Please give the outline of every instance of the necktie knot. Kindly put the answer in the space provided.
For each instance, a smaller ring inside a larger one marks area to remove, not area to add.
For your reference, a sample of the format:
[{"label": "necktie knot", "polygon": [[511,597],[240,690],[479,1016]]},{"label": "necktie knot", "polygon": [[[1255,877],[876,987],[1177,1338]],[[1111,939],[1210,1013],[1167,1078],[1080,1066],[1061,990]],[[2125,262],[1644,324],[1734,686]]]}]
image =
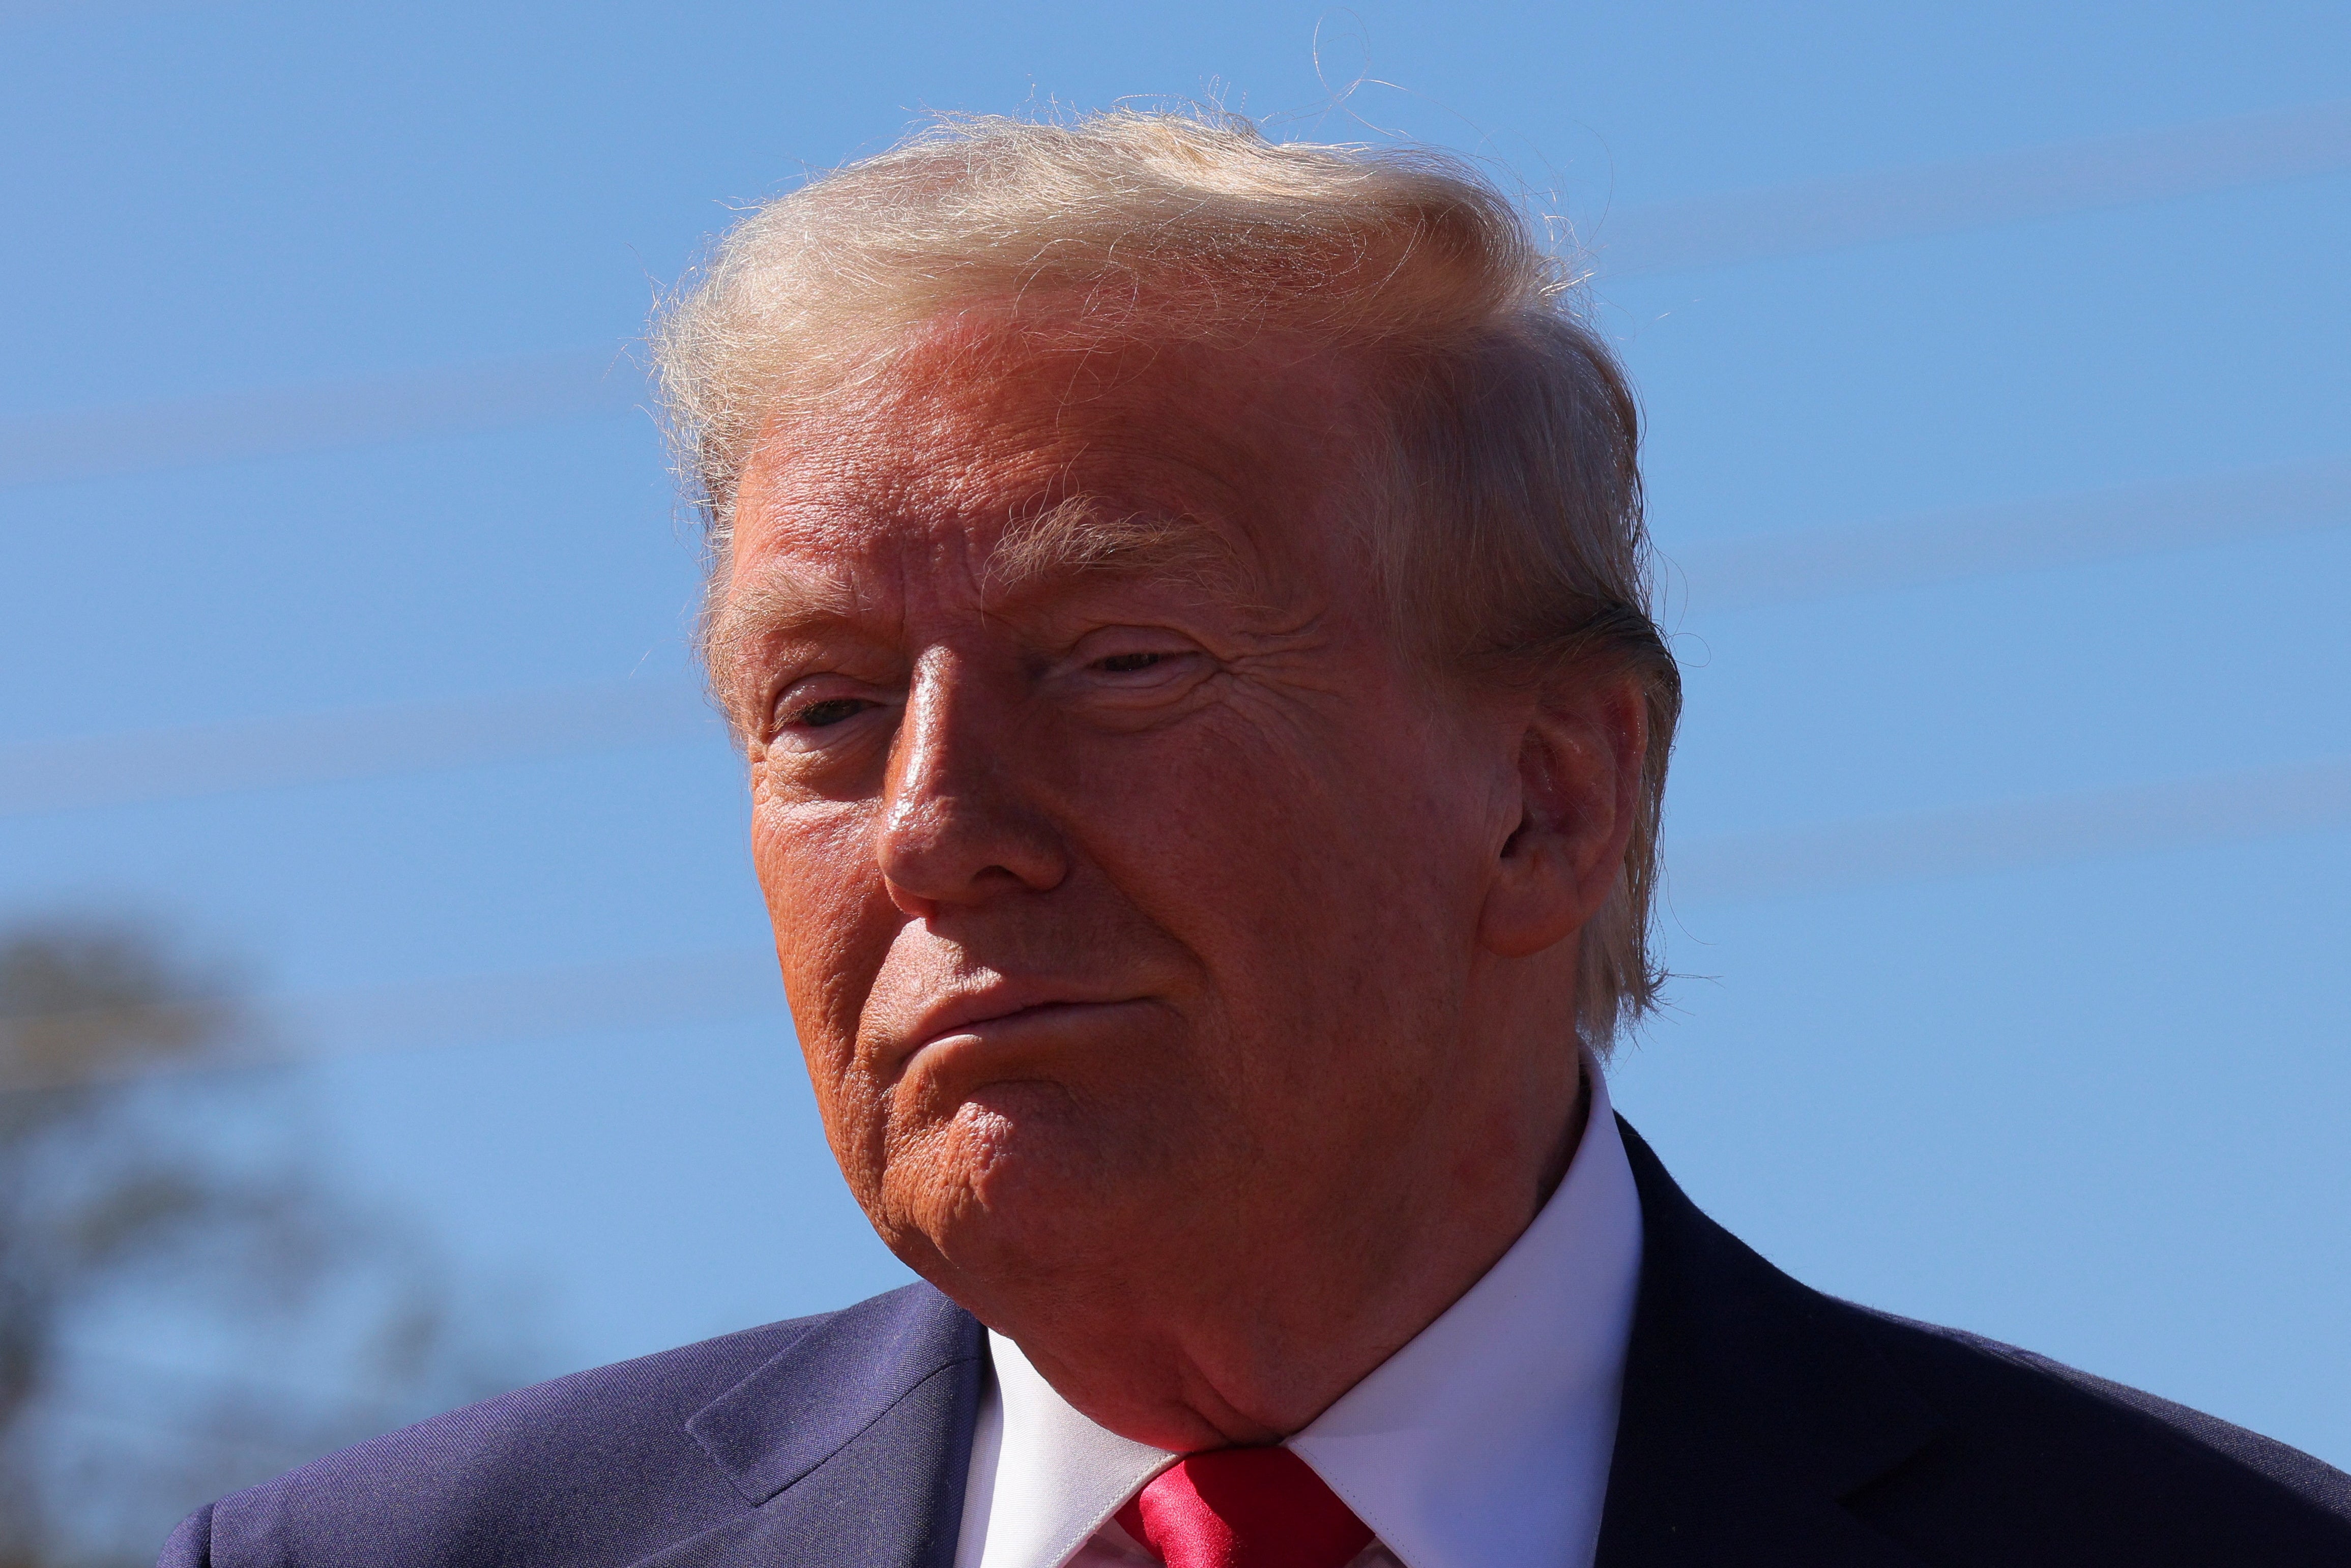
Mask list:
[{"label": "necktie knot", "polygon": [[1372,1532],[1304,1461],[1285,1448],[1228,1448],[1189,1456],[1153,1480],[1116,1515],[1123,1529],[1160,1556],[1168,1568],[1343,1568],[1372,1541]]}]

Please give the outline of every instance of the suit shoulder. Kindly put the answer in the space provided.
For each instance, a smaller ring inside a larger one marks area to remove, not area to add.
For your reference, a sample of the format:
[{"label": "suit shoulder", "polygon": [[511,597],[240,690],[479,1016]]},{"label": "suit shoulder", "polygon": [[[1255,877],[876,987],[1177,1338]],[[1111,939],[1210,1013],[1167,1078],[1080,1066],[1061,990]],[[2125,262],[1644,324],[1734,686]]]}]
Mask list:
[{"label": "suit shoulder", "polygon": [[[2091,1541],[2137,1552],[2114,1559],[2146,1563],[2253,1561],[2282,1563],[2351,1562],[2351,1477],[2294,1448],[2180,1405],[1991,1339],[1839,1302],[1888,1362],[1946,1420],[1945,1429],[1911,1460],[1868,1489],[1863,1510],[1933,1524],[1933,1537],[1949,1542],[1951,1521],[1940,1517],[1957,1497],[2000,1497],[2011,1506],[1970,1511],[1985,1560],[2022,1563],[2060,1560],[2069,1524],[2081,1532],[2074,1562]],[[2003,1521],[2032,1520],[2041,1542],[2001,1539]]]},{"label": "suit shoulder", "polygon": [[789,1320],[544,1382],[444,1414],[322,1458],[198,1511],[174,1535],[162,1561],[167,1568],[246,1568],[298,1563],[306,1568],[353,1568],[379,1564],[564,1564],[568,1568],[625,1563],[739,1516],[750,1506],[686,1427],[689,1418],[811,1333],[886,1311],[901,1291],[837,1312]]}]

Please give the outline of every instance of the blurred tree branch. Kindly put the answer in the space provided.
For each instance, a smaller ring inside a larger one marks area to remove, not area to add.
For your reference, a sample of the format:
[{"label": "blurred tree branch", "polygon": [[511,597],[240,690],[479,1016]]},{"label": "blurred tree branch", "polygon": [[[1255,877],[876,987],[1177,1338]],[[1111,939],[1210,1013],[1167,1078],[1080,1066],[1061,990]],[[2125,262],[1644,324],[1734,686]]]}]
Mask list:
[{"label": "blurred tree branch", "polygon": [[144,1077],[142,1067],[227,1064],[250,1055],[269,1027],[236,1000],[230,976],[178,959],[158,933],[129,923],[52,923],[0,935],[0,1081],[33,1086],[0,1092],[0,1568],[148,1562],[175,1516],[209,1497],[412,1419],[521,1381],[522,1348],[510,1326],[490,1333],[465,1309],[447,1268],[417,1233],[344,1197],[319,1166],[316,1131],[285,1075],[252,1071]]}]

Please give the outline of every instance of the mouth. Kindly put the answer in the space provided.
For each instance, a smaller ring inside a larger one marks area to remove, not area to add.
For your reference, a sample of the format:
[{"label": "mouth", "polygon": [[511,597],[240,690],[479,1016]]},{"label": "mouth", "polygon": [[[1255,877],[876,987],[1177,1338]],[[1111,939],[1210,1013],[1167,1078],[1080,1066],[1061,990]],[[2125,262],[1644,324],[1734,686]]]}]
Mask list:
[{"label": "mouth", "polygon": [[1045,1041],[1072,1030],[1092,1030],[1120,1017],[1131,1015],[1148,1005],[1145,998],[1021,995],[1008,991],[962,998],[935,1009],[921,1020],[914,1030],[910,1058],[967,1039],[983,1045]]}]

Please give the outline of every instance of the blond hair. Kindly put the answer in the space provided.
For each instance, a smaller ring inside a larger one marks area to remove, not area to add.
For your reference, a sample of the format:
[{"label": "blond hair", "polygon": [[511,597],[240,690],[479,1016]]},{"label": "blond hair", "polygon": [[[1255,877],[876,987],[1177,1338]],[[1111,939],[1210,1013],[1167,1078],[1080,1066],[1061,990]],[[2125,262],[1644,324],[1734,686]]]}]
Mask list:
[{"label": "blond hair", "polygon": [[1680,704],[1679,673],[1652,619],[1634,398],[1612,352],[1571,308],[1571,278],[1515,204],[1469,163],[1433,150],[1271,142],[1245,120],[1220,112],[1119,110],[1056,123],[989,117],[943,120],[887,152],[816,179],[744,216],[656,319],[654,354],[682,481],[705,528],[715,580],[721,581],[744,465],[775,422],[852,380],[880,373],[908,329],[946,311],[983,309],[1112,342],[1229,342],[1280,329],[1369,357],[1387,423],[1369,450],[1380,509],[1371,537],[1400,627],[1445,664],[1502,678],[1529,678],[1570,662],[1632,674],[1646,693],[1649,741],[1639,808],[1614,889],[1580,938],[1577,1029],[1598,1048],[1654,1007],[1663,977],[1649,949],[1666,768]]}]

